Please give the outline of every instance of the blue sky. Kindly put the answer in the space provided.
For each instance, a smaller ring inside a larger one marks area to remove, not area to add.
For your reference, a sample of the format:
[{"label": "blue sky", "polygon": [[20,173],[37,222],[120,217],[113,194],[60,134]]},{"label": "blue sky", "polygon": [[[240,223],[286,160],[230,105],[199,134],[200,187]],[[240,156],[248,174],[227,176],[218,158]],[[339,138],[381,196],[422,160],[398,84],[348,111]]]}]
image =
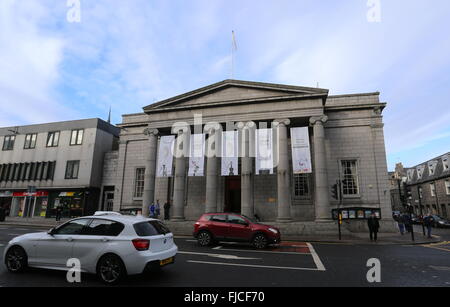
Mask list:
[{"label": "blue sky", "polygon": [[69,9],[65,0],[0,0],[0,127],[93,117],[106,118],[111,105],[113,123],[121,123],[121,114],[142,112],[142,107],[157,101],[225,79],[230,78],[231,30],[236,31],[237,47],[235,79],[300,85],[327,88],[334,94],[380,91],[382,101],[389,103],[384,115],[386,145],[389,169],[401,160],[405,166],[412,166],[449,151],[450,139],[450,20],[450,1],[381,0],[381,23],[372,23],[367,21],[367,0],[292,0],[288,1],[182,0],[81,0],[81,23],[68,23],[66,16]]}]

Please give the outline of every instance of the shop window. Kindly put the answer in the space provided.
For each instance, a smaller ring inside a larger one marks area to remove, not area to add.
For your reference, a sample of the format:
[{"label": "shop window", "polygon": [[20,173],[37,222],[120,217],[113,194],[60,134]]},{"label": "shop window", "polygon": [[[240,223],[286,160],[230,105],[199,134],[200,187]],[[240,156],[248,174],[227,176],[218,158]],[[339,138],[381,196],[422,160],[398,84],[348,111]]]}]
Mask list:
[{"label": "shop window", "polygon": [[356,160],[342,160],[341,163],[342,170],[343,176],[343,195],[346,196],[358,195],[359,193],[358,173],[357,162]]},{"label": "shop window", "polygon": [[67,161],[65,176],[65,179],[78,179],[79,165],[80,161]]},{"label": "shop window", "polygon": [[15,139],[15,135],[11,135],[9,136],[5,136],[4,138],[3,147],[3,151],[13,150],[14,146]]},{"label": "shop window", "polygon": [[25,137],[24,149],[34,149],[36,145],[37,135],[38,134],[27,134]]},{"label": "shop window", "polygon": [[306,174],[294,174],[294,197],[306,197],[310,195],[309,188],[309,176]]},{"label": "shop window", "polygon": [[71,134],[70,145],[82,145],[83,139],[84,129],[75,129],[77,130],[72,130]]},{"label": "shop window", "polygon": [[54,131],[56,132],[49,132],[48,134],[46,146],[49,147],[57,147],[59,143],[60,132],[58,131]]}]

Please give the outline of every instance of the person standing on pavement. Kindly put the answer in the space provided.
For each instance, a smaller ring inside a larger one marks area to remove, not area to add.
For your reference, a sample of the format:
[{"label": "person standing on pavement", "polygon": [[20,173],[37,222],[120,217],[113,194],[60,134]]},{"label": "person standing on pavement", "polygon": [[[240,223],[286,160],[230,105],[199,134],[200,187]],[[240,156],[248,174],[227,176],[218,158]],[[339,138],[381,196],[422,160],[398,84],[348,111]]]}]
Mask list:
[{"label": "person standing on pavement", "polygon": [[159,200],[157,200],[155,207],[155,218],[159,218],[160,214],[160,207]]},{"label": "person standing on pavement", "polygon": [[379,222],[375,215],[375,213],[372,213],[370,217],[368,219],[368,226],[370,234],[370,240],[376,242],[377,240],[377,236],[379,228]]},{"label": "person standing on pavement", "polygon": [[434,220],[434,219],[431,214],[428,214],[423,220],[424,225],[427,229],[427,237],[431,239],[432,237],[432,228]]},{"label": "person standing on pavement", "polygon": [[170,218],[170,203],[168,200],[164,205],[164,218],[165,220],[169,220]]},{"label": "person standing on pavement", "polygon": [[56,221],[60,221],[63,209],[61,205],[58,205],[56,208]]},{"label": "person standing on pavement", "polygon": [[405,228],[408,233],[411,233],[412,231],[412,221],[409,214],[405,213],[402,216],[403,221]]},{"label": "person standing on pavement", "polygon": [[156,204],[152,203],[149,209],[149,216],[150,218],[154,218],[155,216],[155,205]]}]

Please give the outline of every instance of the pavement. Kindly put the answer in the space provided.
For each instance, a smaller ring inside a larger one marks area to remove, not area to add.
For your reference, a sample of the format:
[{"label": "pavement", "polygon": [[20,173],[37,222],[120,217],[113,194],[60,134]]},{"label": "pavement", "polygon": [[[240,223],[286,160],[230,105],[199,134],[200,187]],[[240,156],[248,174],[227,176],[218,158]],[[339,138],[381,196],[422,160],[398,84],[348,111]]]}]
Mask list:
[{"label": "pavement", "polygon": [[[283,241],[302,241],[313,242],[336,243],[345,243],[364,244],[370,242],[368,233],[352,233],[343,228],[343,233],[340,241],[338,236],[337,225],[335,233],[332,224],[328,226],[328,232],[319,232],[315,233],[314,223],[292,223],[301,226],[293,227],[289,223],[276,225],[281,231]],[[433,235],[433,239],[429,239],[422,234],[421,227],[415,225],[415,239],[413,242],[410,234],[400,235],[400,233],[378,233],[378,244],[384,244],[388,245],[395,244],[428,244],[441,242],[444,239],[437,235]],[[8,226],[46,228],[49,229],[64,223],[70,219],[63,219],[58,222],[53,219],[37,218],[31,218],[7,217],[5,222],[0,222],[0,225]],[[168,221],[164,221],[172,232],[177,236],[181,236],[192,237],[192,233],[194,221],[174,222]],[[300,234],[294,233],[298,230]],[[308,226],[311,229],[308,231]]]},{"label": "pavement", "polygon": [[[263,250],[255,250],[249,244],[225,243],[209,247],[200,247],[192,237],[175,236],[175,242],[179,249],[175,263],[164,268],[160,271],[145,275],[129,276],[119,286],[160,287],[268,287],[340,287],[345,286],[368,287],[387,286],[394,287],[417,286],[450,287],[450,241],[436,243],[411,245],[366,242],[364,244],[354,243],[311,242],[305,241],[287,241]],[[95,275],[82,274],[81,284],[69,284],[66,279],[66,272],[35,269],[31,269],[21,274],[12,274],[6,271],[3,262],[3,253],[7,242],[16,236],[43,230],[36,227],[10,226],[0,224],[0,287],[24,286],[91,287],[104,286]],[[371,268],[369,262],[374,259],[380,260],[380,282],[371,283],[367,278]],[[442,235],[450,236],[450,230],[440,230]]]}]

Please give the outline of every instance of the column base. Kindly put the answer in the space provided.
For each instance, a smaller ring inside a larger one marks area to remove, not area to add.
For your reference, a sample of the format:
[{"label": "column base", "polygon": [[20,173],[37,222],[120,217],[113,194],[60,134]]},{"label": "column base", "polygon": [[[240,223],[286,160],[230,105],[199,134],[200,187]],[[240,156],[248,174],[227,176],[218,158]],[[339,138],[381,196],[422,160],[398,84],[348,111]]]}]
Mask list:
[{"label": "column base", "polygon": [[183,217],[174,217],[169,220],[172,222],[184,222],[185,220],[185,218]]},{"label": "column base", "polygon": [[334,221],[330,218],[319,218],[314,220],[316,221],[314,222],[318,223],[322,223]]},{"label": "column base", "polygon": [[293,222],[293,219],[291,218],[278,218],[277,217],[276,222],[281,223],[288,223]]}]

